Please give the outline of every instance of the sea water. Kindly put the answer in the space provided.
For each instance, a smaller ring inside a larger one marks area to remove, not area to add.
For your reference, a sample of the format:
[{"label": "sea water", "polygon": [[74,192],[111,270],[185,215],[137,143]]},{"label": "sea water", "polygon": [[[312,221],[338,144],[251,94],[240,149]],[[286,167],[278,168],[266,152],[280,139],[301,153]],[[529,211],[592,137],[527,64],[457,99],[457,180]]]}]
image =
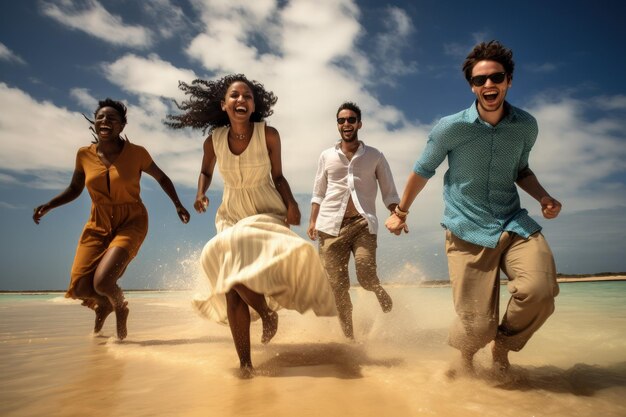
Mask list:
[{"label": "sea water", "polygon": [[[458,361],[458,352],[446,345],[447,328],[454,317],[450,287],[389,286],[395,304],[392,313],[382,314],[373,294],[356,287],[352,289],[356,343],[344,340],[336,318],[323,318],[280,310],[278,333],[269,345],[260,345],[261,325],[252,323],[252,358],[259,375],[249,381],[237,378],[238,363],[229,328],[201,319],[191,308],[192,291],[129,292],[128,338],[122,342],[115,341],[115,319],[111,315],[100,335],[91,335],[94,313],[60,294],[0,294],[0,416],[321,416],[626,416],[626,282],[562,283],[554,314],[521,352],[511,354],[512,370],[505,379],[491,374],[488,348],[476,354],[476,374],[450,376]],[[504,285],[501,298],[502,312],[508,299]]]}]

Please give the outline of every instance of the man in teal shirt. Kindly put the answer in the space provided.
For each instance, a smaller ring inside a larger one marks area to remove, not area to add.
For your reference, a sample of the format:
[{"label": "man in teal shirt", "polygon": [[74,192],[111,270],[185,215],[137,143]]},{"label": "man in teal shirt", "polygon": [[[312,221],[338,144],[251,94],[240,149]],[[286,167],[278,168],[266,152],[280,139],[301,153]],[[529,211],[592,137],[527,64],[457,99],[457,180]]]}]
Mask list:
[{"label": "man in teal shirt", "polygon": [[[541,204],[543,216],[548,219],[555,218],[560,212],[561,204],[547,193],[529,167],[529,153],[537,138],[537,122],[531,115],[505,101],[506,94],[511,85],[514,66],[511,51],[496,41],[478,44],[467,57],[463,65],[464,74],[476,98],[470,108],[441,119],[431,132],[425,149],[410,175],[401,201],[386,223],[387,228],[397,235],[408,230],[405,222],[409,207],[442,162],[447,156],[449,168],[444,177],[444,192],[445,210],[442,224],[446,230],[446,250],[457,318],[450,329],[449,344],[460,350],[464,365],[469,370],[473,369],[472,361],[476,352],[491,341],[494,364],[501,372],[509,369],[508,351],[519,351],[554,311],[554,298],[558,293],[554,260],[540,227],[521,206],[516,184]],[[498,310],[500,268],[506,273],[511,298],[501,323]]]}]

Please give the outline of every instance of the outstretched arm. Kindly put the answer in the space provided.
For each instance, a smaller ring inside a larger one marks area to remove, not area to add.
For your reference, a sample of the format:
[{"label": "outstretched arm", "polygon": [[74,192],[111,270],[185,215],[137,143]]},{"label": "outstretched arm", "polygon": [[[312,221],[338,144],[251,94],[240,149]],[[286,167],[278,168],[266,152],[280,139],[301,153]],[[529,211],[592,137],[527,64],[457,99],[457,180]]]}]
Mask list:
[{"label": "outstretched arm", "polygon": [[409,176],[400,202],[397,206],[397,210],[388,218],[385,224],[389,231],[396,235],[400,235],[402,231],[408,234],[408,227],[406,224],[406,216],[412,203],[424,187],[428,181],[428,179],[419,175],[412,171]]},{"label": "outstretched arm", "polygon": [[560,202],[549,195],[549,194],[542,186],[539,182],[536,176],[530,168],[526,167],[519,172],[516,180],[516,184],[532,197],[540,203],[542,208],[542,213],[545,218],[550,219],[556,218],[560,213],[562,206]]},{"label": "outstretched arm", "polygon": [[267,147],[271,164],[271,174],[275,186],[287,208],[287,212],[286,223],[293,225],[300,225],[301,215],[298,205],[292,193],[289,185],[282,172],[281,149],[280,137],[277,130],[266,125],[265,130]]},{"label": "outstretched arm", "polygon": [[194,209],[199,213],[205,212],[209,204],[209,200],[206,193],[211,183],[214,169],[216,162],[216,157],[212,140],[212,135],[210,135],[205,141],[203,147],[203,156],[201,168],[198,180],[197,191],[196,198],[194,202]]},{"label": "outstretched arm", "polygon": [[174,185],[169,177],[153,162],[145,171],[149,175],[153,177],[172,201],[175,206],[178,215],[181,221],[186,224],[189,221],[190,217],[189,213],[181,203],[178,196]]},{"label": "outstretched arm", "polygon": [[77,165],[72,176],[70,184],[65,190],[48,202],[35,208],[33,215],[33,219],[36,224],[39,224],[41,218],[51,210],[57,207],[68,203],[76,199],[81,194],[85,184],[85,175],[81,168]]}]

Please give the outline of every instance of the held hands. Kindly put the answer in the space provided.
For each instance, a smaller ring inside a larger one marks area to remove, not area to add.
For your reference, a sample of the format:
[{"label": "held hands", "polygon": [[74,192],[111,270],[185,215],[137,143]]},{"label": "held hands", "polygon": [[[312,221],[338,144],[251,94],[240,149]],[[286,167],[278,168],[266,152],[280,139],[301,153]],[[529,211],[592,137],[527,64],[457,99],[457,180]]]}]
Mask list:
[{"label": "held hands", "polygon": [[177,214],[182,222],[182,223],[186,224],[188,223],[190,219],[190,215],[188,211],[181,205],[180,205],[176,207]]},{"label": "held hands", "polygon": [[41,218],[51,210],[50,206],[48,204],[44,204],[35,208],[34,211],[32,218],[36,224],[39,224]]},{"label": "held hands", "polygon": [[403,231],[408,234],[409,231],[408,226],[405,222],[406,218],[400,218],[396,213],[392,213],[388,219],[386,220],[385,225],[390,232],[396,235],[400,235]]},{"label": "held hands", "polygon": [[288,225],[300,225],[301,217],[301,216],[298,205],[294,202],[295,203],[290,203],[287,208],[287,213],[286,218],[285,220]]},{"label": "held hands", "polygon": [[561,210],[562,206],[560,202],[553,198],[549,196],[545,196],[541,198],[540,203],[542,208],[542,212],[543,216],[547,219],[552,219],[557,217]]},{"label": "held hands", "polygon": [[194,203],[194,208],[199,214],[206,212],[207,209],[209,204],[209,200],[207,196],[203,194],[201,194],[196,196],[196,199]]}]

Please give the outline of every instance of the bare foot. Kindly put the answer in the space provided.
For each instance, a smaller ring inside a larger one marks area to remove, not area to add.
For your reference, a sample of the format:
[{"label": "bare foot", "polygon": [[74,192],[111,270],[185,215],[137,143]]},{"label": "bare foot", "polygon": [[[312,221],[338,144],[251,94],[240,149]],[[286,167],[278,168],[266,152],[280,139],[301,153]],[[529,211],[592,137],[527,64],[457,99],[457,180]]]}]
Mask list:
[{"label": "bare foot", "polygon": [[503,347],[496,340],[492,347],[493,365],[495,371],[502,375],[506,375],[510,368],[510,363],[508,357],[509,350],[508,350]]},{"label": "bare foot", "polygon": [[262,318],[263,332],[261,341],[264,345],[270,342],[270,341],[275,335],[277,331],[278,323],[278,314],[273,311],[267,316]]},{"label": "bare foot", "polygon": [[242,365],[239,370],[238,377],[241,379],[252,379],[255,375],[256,374],[255,369],[251,366],[253,365]]},{"label": "bare foot", "polygon": [[377,298],[383,312],[386,313],[390,312],[392,309],[393,303],[391,298],[387,292],[380,286],[375,290],[375,294]]},{"label": "bare foot", "polygon": [[129,310],[127,306],[128,302],[124,301],[121,306],[117,307],[115,310],[117,325],[117,335],[119,340],[125,339],[127,335],[127,319],[129,312]]},{"label": "bare foot", "polygon": [[105,321],[108,316],[113,310],[113,306],[107,301],[97,305],[96,304],[94,309],[96,315],[94,329],[94,333],[99,333],[104,325]]}]

